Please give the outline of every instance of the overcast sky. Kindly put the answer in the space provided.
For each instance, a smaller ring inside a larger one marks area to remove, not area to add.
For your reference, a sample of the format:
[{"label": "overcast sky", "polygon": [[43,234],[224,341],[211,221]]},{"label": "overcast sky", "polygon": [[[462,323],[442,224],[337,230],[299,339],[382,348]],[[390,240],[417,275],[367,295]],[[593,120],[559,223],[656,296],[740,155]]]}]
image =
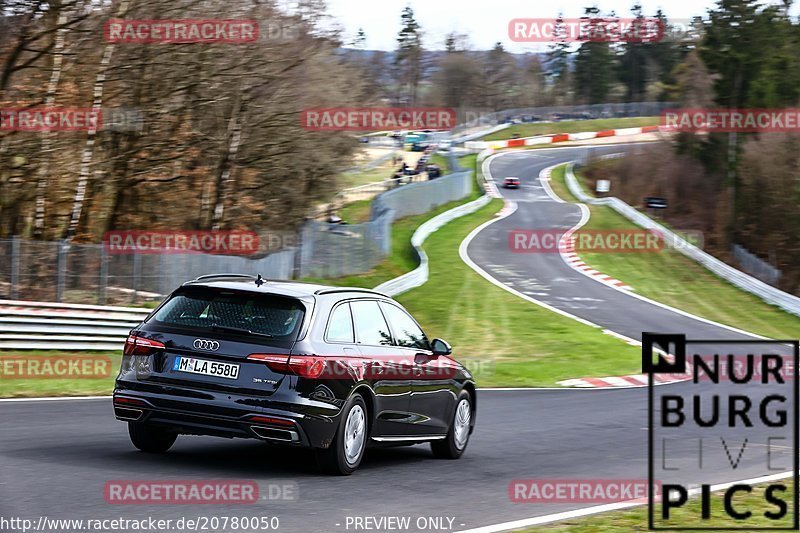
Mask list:
[{"label": "overcast sky", "polygon": [[[368,49],[392,50],[396,49],[396,37],[400,27],[400,13],[407,4],[412,7],[424,33],[424,46],[431,49],[443,49],[445,36],[452,31],[468,34],[474,49],[489,49],[499,40],[508,50],[516,52],[539,51],[545,49],[540,45],[513,43],[508,36],[508,22],[515,18],[554,18],[562,11],[565,18],[579,18],[583,13],[583,8],[595,4],[605,13],[615,11],[618,17],[627,17],[630,13],[630,8],[636,0],[603,0],[595,2],[584,0],[334,0],[327,0],[329,12],[345,31],[345,41],[351,41],[360,26],[365,29]],[[706,14],[707,9],[714,6],[715,0],[638,0],[643,7],[646,16],[653,15],[660,8],[672,19],[689,19],[693,16]],[[794,6],[793,14],[798,11],[799,6]]]}]

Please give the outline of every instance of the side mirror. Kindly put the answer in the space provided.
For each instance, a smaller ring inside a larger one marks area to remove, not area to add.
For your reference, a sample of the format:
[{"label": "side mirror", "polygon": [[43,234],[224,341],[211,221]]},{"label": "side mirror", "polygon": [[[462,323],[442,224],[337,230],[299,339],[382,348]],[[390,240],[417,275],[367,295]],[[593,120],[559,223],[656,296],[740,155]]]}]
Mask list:
[{"label": "side mirror", "polygon": [[452,354],[452,349],[450,345],[445,341],[437,338],[432,341],[431,346],[432,351],[434,355],[448,355]]}]

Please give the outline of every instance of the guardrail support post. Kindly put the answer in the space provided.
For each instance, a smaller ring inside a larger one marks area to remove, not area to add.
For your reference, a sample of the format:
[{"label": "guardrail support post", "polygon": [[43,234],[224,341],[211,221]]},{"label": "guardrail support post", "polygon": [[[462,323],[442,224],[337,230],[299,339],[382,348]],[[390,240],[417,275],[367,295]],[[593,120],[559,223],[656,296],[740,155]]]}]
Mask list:
[{"label": "guardrail support post", "polygon": [[108,273],[108,259],[105,244],[102,244],[100,250],[100,270],[99,279],[98,302],[99,305],[105,305],[107,296],[106,291],[107,291]]},{"label": "guardrail support post", "polygon": [[62,302],[63,300],[65,288],[66,266],[66,253],[68,246],[67,241],[58,241],[56,245],[57,247],[57,265],[56,302]]},{"label": "guardrail support post", "polygon": [[293,251],[292,260],[293,258],[292,270],[290,274],[291,279],[298,279],[302,277],[302,272],[303,230],[305,226],[305,223],[297,228],[297,239]]},{"label": "guardrail support post", "polygon": [[136,252],[133,256],[133,275],[131,299],[131,303],[133,304],[137,301],[139,285],[141,273],[141,255]]},{"label": "guardrail support post", "polygon": [[21,257],[20,256],[20,241],[19,236],[13,236],[11,246],[11,288],[10,295],[11,299],[15,300],[19,299],[19,286],[20,264]]}]

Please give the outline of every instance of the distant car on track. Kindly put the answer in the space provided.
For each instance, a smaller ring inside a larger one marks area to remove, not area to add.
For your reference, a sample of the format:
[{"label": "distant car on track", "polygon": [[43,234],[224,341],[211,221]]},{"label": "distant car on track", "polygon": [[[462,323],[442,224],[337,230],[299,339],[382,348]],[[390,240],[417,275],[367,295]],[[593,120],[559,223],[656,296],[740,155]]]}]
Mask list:
[{"label": "distant car on track", "polygon": [[132,443],[143,452],[162,453],[170,449],[179,435],[205,435],[259,439],[267,442],[315,449],[320,465],[331,474],[349,474],[359,467],[367,445],[390,446],[430,443],[435,457],[455,459],[463,455],[475,423],[476,401],[475,383],[469,371],[450,357],[451,347],[441,339],[429,340],[419,325],[398,302],[373,290],[270,280],[237,274],[206,275],[180,286],[127,337],[113,398],[116,419],[127,422]]},{"label": "distant car on track", "polygon": [[520,187],[521,183],[520,179],[516,177],[506,177],[503,181],[503,187],[510,189],[512,188],[517,189]]}]

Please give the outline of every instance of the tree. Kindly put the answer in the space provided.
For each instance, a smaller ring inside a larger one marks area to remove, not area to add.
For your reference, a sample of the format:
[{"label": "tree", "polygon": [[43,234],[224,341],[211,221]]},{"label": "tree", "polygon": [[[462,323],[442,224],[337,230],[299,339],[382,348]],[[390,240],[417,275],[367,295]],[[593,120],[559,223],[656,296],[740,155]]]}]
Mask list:
[{"label": "tree", "polygon": [[357,49],[364,50],[366,46],[366,41],[367,39],[366,34],[363,28],[359,28],[356,36],[351,43],[353,47]]},{"label": "tree", "polygon": [[417,99],[417,92],[421,77],[422,63],[422,48],[421,29],[414,16],[413,8],[408,6],[403,9],[401,16],[401,29],[398,35],[398,46],[396,54],[395,63],[398,72],[399,94],[401,100],[413,106]]},{"label": "tree", "polygon": [[[644,94],[650,78],[652,51],[652,44],[644,42],[637,42],[633,39],[622,43],[618,66],[618,75],[626,90],[626,101],[641,101]],[[637,3],[632,7],[633,23],[633,28],[644,28],[646,23],[641,5]]]},{"label": "tree", "polygon": [[495,111],[499,111],[511,107],[514,97],[517,69],[514,58],[506,51],[501,43],[497,42],[492,49],[486,54],[483,69],[483,82],[482,89],[485,105]]},{"label": "tree", "polygon": [[583,18],[587,23],[590,38],[579,47],[575,57],[574,90],[579,100],[583,103],[593,104],[605,102],[614,79],[615,65],[615,58],[608,42],[601,39],[594,39],[590,36],[603,34],[600,18],[600,10],[596,7],[587,7]]},{"label": "tree", "polygon": [[554,42],[549,45],[546,55],[546,65],[547,75],[552,81],[553,91],[559,101],[555,103],[563,104],[568,103],[571,99],[569,95],[571,90],[570,45],[567,39],[567,29],[562,15],[560,12],[554,24]]}]

